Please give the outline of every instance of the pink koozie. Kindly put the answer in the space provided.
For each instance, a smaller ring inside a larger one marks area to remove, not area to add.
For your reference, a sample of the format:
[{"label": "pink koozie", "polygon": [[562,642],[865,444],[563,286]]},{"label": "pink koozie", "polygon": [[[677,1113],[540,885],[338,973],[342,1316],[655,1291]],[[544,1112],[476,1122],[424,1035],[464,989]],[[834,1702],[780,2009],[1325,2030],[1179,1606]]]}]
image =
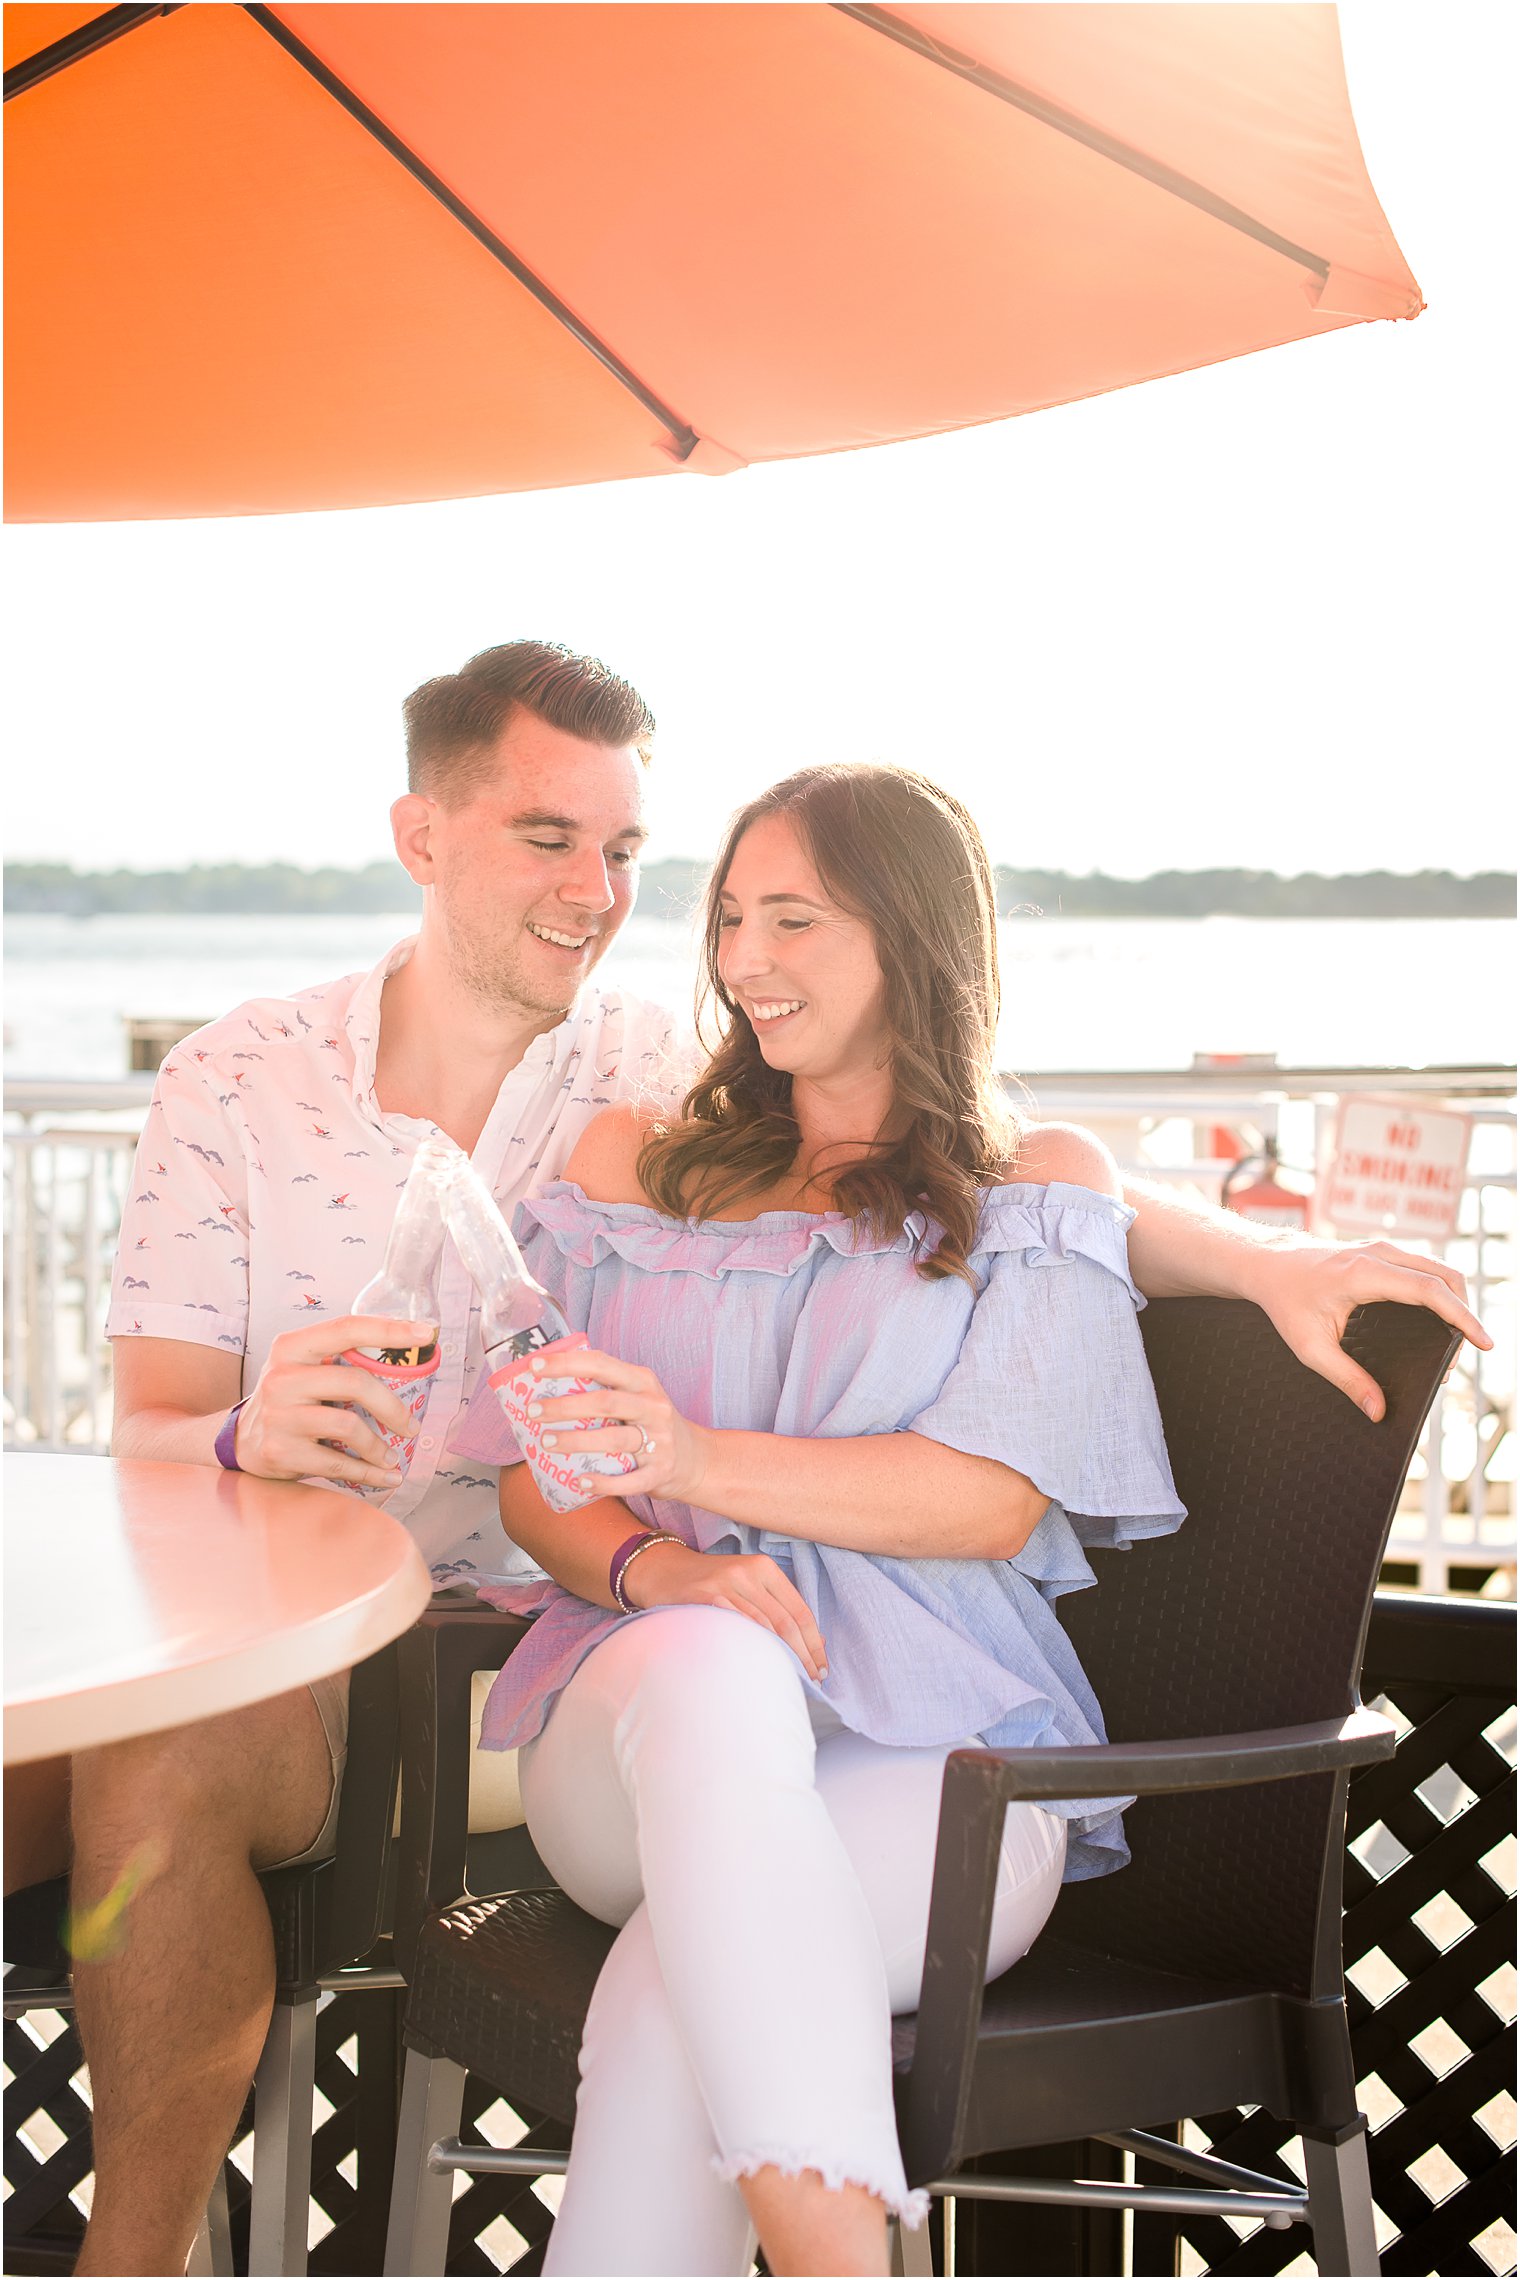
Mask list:
[{"label": "pink koozie", "polygon": [[[413,1431],[406,1436],[383,1427],[369,1412],[354,1404],[348,1404],[385,1445],[385,1461],[406,1472],[415,1450],[417,1434],[441,1357],[436,1344],[429,1360],[410,1367],[398,1367],[357,1349],[348,1350],[340,1358],[345,1365],[358,1368],[379,1379],[409,1409],[413,1424]],[[382,1497],[391,1492],[377,1484],[345,1483],[363,1494]]]},{"label": "pink koozie", "polygon": [[[634,1454],[587,1453],[572,1467],[561,1452],[546,1451],[541,1444],[542,1421],[528,1416],[527,1404],[533,1398],[555,1398],[594,1391],[589,1381],[570,1375],[536,1377],[523,1359],[514,1359],[495,1371],[488,1378],[546,1503],[558,1511],[577,1510],[592,1499],[577,1488],[575,1483],[584,1474],[626,1475],[636,1467]],[[589,1347],[589,1340],[583,1332],[573,1332],[534,1350],[547,1358]],[[601,1430],[619,1421],[605,1418],[585,1421],[586,1430]]]}]

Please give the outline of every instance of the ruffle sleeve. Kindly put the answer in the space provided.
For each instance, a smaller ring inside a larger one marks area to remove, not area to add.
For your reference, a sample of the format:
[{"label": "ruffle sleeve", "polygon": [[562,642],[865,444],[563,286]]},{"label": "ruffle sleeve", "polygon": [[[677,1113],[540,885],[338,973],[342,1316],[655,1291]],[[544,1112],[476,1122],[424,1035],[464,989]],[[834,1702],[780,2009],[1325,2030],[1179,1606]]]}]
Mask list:
[{"label": "ruffle sleeve", "polygon": [[1124,1238],[1134,1213],[1110,1196],[1056,1182],[1042,1188],[1000,1188],[989,1201],[969,1264],[986,1279],[958,1357],[934,1401],[910,1421],[909,1430],[968,1453],[990,1457],[1020,1471],[1053,1501],[1014,1564],[1049,1597],[1094,1581],[1083,1547],[1117,1547],[1174,1531],[1186,1516],[1173,1486],[1161,1422],[1136,1318],[1144,1302],[1130,1278]]}]

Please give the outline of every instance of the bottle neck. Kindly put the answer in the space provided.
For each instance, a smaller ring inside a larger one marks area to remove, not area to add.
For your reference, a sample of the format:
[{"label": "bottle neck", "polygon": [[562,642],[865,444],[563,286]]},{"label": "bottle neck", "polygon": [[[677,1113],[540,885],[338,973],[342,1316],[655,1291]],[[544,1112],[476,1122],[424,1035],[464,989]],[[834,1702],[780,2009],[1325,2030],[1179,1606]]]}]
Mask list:
[{"label": "bottle neck", "polygon": [[492,1291],[482,1297],[481,1320],[483,1341],[488,1354],[503,1346],[524,1340],[523,1351],[564,1335],[568,1327],[563,1315],[540,1286],[530,1282],[518,1282]]}]

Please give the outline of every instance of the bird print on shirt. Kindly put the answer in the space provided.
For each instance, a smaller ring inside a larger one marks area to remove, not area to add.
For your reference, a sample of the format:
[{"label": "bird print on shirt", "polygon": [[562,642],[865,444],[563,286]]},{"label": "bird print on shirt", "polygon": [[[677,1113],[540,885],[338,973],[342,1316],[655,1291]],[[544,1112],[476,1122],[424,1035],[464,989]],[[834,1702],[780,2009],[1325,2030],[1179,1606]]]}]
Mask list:
[{"label": "bird print on shirt", "polygon": [[[382,1239],[418,1142],[433,1128],[426,1117],[394,1124],[375,1094],[373,1003],[383,973],[356,1009],[354,978],[276,1002],[257,1000],[172,1056],[161,1081],[161,1120],[149,1135],[180,1150],[166,1165],[145,1151],[122,1246],[113,1329],[143,1336],[148,1325],[127,1311],[130,1300],[153,1300],[155,1335],[167,1324],[260,1366],[271,1339],[309,1316],[331,1312],[322,1283],[335,1278],[345,1298],[366,1271],[338,1260],[337,1250],[369,1248],[372,1228]],[[620,1095],[644,1045],[657,1046],[663,1025],[641,1014],[638,1032],[624,1027],[619,1007],[592,996],[513,1085],[483,1138],[480,1167],[505,1209],[562,1161],[566,1127],[550,1140],[563,1109],[598,1108]],[[461,1576],[492,1568],[502,1557],[494,1468],[446,1455],[446,1428],[425,1456],[419,1447],[403,1502],[428,1557]],[[456,1343],[437,1384],[446,1412],[462,1409],[479,1377],[479,1312],[456,1260],[446,1305]],[[256,1170],[277,1204],[285,1187],[311,1185],[321,1197],[256,1212],[266,1229],[251,1228],[243,1188]],[[165,1213],[171,1234],[210,1242],[194,1255],[165,1247]],[[228,1255],[213,1239],[225,1230],[248,1246]],[[335,1154],[350,1185],[330,1187]],[[149,1287],[147,1247],[159,1252]],[[205,1312],[209,1327],[185,1319]],[[266,1140],[250,1124],[257,1112]]]}]

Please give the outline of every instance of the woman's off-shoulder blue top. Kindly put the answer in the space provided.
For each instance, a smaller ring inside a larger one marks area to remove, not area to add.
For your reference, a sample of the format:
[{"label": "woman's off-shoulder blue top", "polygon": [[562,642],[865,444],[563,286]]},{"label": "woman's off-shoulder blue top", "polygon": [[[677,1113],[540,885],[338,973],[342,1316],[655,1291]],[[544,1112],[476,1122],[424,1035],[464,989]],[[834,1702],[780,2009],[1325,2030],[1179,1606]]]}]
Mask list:
[{"label": "woman's off-shoulder blue top", "polygon": [[[829,1673],[818,1692],[846,1727],[889,1745],[959,1744],[974,1736],[996,1746],[1080,1744],[1104,1739],[1101,1711],[1052,1605],[1061,1593],[1094,1584],[1086,1547],[1125,1546],[1174,1531],[1182,1520],[1135,1314],[1143,1302],[1129,1276],[1124,1235],[1134,1214],[1110,1196],[1067,1184],[998,1186],[987,1191],[969,1261],[976,1287],[955,1276],[928,1282],[914,1268],[932,1231],[915,1215],[895,1237],[875,1238],[841,1215],[769,1212],[751,1221],[683,1223],[644,1207],[594,1202],[563,1181],[520,1207],[516,1231],[533,1272],[595,1347],[652,1369],[684,1414],[704,1425],[801,1438],[912,1433],[1015,1467],[1052,1500],[1022,1551],[1007,1560],[896,1557],[838,1548],[652,1497],[630,1498],[635,1517],[707,1551],[766,1552],[784,1568],[813,1611],[829,1653]],[[483,1596],[538,1618],[493,1685],[481,1744],[500,1750],[531,1740],[581,1660],[623,1617],[547,1582],[489,1588]],[[1127,1860],[1117,1798],[1054,1805],[1069,1823],[1067,1877],[1093,1877]],[[505,1422],[484,1382],[451,1446],[492,1464],[517,1460]]]}]

